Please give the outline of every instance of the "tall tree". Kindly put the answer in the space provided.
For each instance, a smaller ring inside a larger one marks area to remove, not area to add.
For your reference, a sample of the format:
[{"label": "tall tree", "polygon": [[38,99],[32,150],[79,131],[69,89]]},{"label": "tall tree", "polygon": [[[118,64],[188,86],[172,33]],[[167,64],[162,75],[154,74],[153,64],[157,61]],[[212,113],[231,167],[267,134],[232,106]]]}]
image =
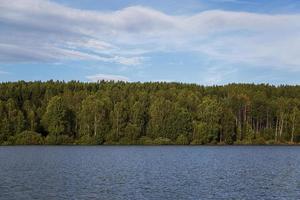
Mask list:
[{"label": "tall tree", "polygon": [[112,125],[111,133],[109,136],[108,140],[111,140],[115,142],[121,139],[125,134],[125,129],[128,119],[128,113],[126,104],[123,102],[119,102],[115,104],[113,109],[110,114],[110,117]]},{"label": "tall tree", "polygon": [[82,103],[80,113],[80,132],[81,136],[83,136],[87,135],[90,137],[94,137],[98,144],[99,143],[103,143],[105,134],[109,131],[109,110],[107,110],[108,106],[108,100],[103,100],[98,97],[94,95],[89,95]]},{"label": "tall tree", "polygon": [[221,106],[219,102],[214,98],[210,97],[204,97],[202,101],[199,105],[197,111],[198,115],[197,116],[196,132],[193,134],[203,135],[203,138],[200,137],[201,143],[216,142],[218,138],[220,127],[219,123],[221,115]]},{"label": "tall tree", "polygon": [[53,96],[55,97],[52,97],[48,104],[47,108],[42,120],[43,124],[46,128],[46,129],[49,133],[51,135],[55,137],[55,143],[59,142],[57,141],[59,136],[64,134],[68,135],[69,127],[72,123],[70,120],[70,113],[68,108],[63,101],[61,97],[57,96]]}]

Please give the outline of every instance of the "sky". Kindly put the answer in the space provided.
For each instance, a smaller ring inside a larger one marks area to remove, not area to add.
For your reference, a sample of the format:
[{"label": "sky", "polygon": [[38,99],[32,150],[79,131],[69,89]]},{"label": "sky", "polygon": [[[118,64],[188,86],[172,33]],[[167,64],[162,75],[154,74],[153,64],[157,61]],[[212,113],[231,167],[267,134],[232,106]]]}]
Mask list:
[{"label": "sky", "polygon": [[90,82],[101,80],[118,80],[132,82],[141,82],[156,81],[194,83],[205,85],[219,85],[231,83],[265,83],[277,85],[284,84],[300,84],[300,0],[184,0],[56,0],[0,0],[0,82],[23,80],[27,81],[42,80],[76,80]]}]

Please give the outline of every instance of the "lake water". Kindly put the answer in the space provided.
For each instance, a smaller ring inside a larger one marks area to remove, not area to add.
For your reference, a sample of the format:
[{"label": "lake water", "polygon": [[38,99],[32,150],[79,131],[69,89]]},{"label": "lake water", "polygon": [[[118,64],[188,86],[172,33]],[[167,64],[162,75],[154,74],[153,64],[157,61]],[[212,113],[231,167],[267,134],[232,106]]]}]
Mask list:
[{"label": "lake water", "polygon": [[300,199],[300,147],[274,146],[25,146],[11,147],[0,147],[0,199],[113,199],[150,199],[254,199]]}]

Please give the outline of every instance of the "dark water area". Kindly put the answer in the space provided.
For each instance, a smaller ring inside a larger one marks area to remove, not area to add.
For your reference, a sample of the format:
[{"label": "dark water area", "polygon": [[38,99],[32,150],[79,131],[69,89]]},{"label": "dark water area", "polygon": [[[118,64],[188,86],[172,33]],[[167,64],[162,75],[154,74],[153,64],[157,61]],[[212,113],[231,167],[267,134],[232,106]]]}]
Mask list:
[{"label": "dark water area", "polygon": [[9,146],[0,148],[0,199],[113,199],[150,199],[238,199],[300,199],[300,147],[290,146]]}]

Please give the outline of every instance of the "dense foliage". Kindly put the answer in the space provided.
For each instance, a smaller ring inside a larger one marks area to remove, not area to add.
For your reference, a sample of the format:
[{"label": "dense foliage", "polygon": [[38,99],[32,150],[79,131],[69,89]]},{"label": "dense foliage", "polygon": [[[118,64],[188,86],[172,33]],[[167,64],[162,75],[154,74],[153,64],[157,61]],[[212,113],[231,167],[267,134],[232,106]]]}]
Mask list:
[{"label": "dense foliage", "polygon": [[224,86],[201,86],[194,84],[166,83],[146,83],[102,82],[98,83],[64,82],[22,82],[0,83],[0,144],[218,144],[251,144],[296,143],[300,141],[300,86],[278,86],[246,84],[232,84]]}]

